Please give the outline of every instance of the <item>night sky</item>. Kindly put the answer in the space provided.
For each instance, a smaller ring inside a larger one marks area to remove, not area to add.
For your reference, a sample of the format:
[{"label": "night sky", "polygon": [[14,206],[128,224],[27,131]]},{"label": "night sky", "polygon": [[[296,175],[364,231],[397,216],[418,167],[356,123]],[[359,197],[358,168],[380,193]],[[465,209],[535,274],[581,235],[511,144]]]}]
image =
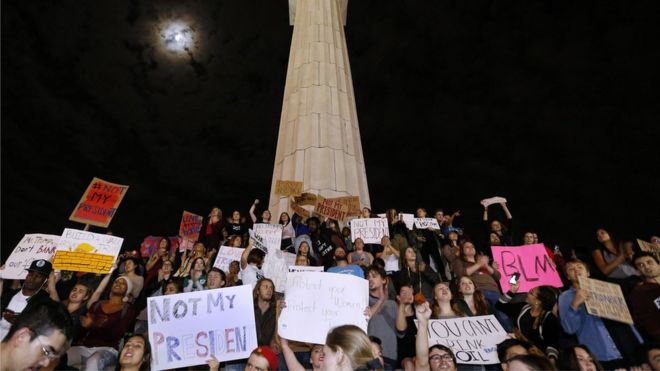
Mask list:
[{"label": "night sky", "polygon": [[[346,32],[372,207],[378,213],[392,206],[411,213],[418,206],[463,211],[456,223],[474,235],[482,231],[480,199],[497,195],[507,197],[519,234],[526,228],[535,228],[546,242],[568,247],[595,244],[595,227],[606,226],[615,238],[643,237],[660,232],[660,132],[658,19],[660,5],[655,1],[546,2],[350,0]],[[246,213],[254,198],[268,202],[291,35],[287,0],[193,1],[142,1],[138,0],[40,2],[2,1],[1,243],[4,258],[26,232],[60,234],[64,227],[83,227],[67,219],[93,176],[131,186],[110,227],[116,235],[126,238],[125,247],[136,247],[146,235],[176,234],[183,209],[204,215],[216,204],[227,214],[236,208]],[[158,29],[171,20],[186,21],[196,34],[190,52],[178,55],[163,48]]]}]

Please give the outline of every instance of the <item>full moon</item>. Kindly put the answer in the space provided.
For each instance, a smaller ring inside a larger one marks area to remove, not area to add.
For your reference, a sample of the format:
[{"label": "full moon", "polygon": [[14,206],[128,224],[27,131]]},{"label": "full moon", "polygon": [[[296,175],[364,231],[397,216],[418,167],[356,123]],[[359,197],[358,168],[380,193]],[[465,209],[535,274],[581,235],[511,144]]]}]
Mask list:
[{"label": "full moon", "polygon": [[185,51],[189,51],[194,42],[194,31],[189,26],[182,22],[172,22],[165,26],[160,33],[161,40],[167,50],[177,53]]}]

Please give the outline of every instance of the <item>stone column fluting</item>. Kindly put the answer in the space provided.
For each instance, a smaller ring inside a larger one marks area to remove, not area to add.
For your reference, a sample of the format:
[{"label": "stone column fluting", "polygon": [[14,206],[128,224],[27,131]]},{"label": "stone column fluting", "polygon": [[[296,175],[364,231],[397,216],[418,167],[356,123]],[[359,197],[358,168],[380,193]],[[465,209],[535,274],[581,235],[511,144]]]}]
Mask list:
[{"label": "stone column fluting", "polygon": [[276,180],[303,181],[303,192],[309,192],[328,198],[347,196],[359,196],[361,206],[370,206],[370,202],[355,101],[344,30],[345,19],[348,0],[290,0],[290,11],[291,21],[294,26],[286,80],[269,204],[273,217],[273,222],[277,222],[280,213],[288,210],[288,197],[275,195]]}]

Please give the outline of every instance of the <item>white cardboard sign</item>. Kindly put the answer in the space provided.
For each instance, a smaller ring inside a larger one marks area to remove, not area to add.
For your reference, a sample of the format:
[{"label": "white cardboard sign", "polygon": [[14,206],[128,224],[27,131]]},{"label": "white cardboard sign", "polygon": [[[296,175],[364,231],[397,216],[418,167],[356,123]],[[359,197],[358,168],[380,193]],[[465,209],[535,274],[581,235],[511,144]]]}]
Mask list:
[{"label": "white cardboard sign", "polygon": [[448,319],[429,320],[428,328],[429,338],[429,346],[439,344],[449,347],[454,353],[458,364],[493,364],[500,363],[497,354],[497,345],[508,337],[506,332],[494,315],[482,316],[464,317]]},{"label": "white cardboard sign", "polygon": [[351,219],[351,237],[354,242],[357,238],[361,238],[365,244],[380,244],[383,236],[389,236],[389,229],[387,220],[383,218],[360,218],[360,219]]},{"label": "white cardboard sign", "polygon": [[217,254],[216,259],[213,266],[220,269],[227,274],[229,267],[230,263],[233,261],[237,261],[240,263],[242,253],[246,249],[226,246],[221,246]]},{"label": "white cardboard sign", "polygon": [[205,364],[213,355],[220,361],[224,361],[247,358],[253,349],[257,347],[257,341],[252,292],[250,284],[232,287],[148,298],[148,309],[149,339],[152,351],[152,359],[151,366],[153,370],[173,369]]},{"label": "white cardboard sign", "polygon": [[439,230],[440,226],[436,218],[414,218],[414,223],[416,228],[419,229],[426,229],[430,228],[435,230]]},{"label": "white cardboard sign", "polygon": [[26,234],[17,245],[4,263],[4,267],[0,272],[0,277],[4,279],[25,279],[28,273],[26,270],[34,260],[44,259],[50,261],[55,253],[60,236],[45,234]]},{"label": "white cardboard sign", "polygon": [[286,288],[286,306],[283,310],[278,321],[278,334],[287,339],[318,344],[324,344],[328,331],[334,327],[347,324],[353,324],[367,332],[367,322],[364,312],[368,304],[368,281],[351,275],[322,272],[291,272],[288,276]]}]

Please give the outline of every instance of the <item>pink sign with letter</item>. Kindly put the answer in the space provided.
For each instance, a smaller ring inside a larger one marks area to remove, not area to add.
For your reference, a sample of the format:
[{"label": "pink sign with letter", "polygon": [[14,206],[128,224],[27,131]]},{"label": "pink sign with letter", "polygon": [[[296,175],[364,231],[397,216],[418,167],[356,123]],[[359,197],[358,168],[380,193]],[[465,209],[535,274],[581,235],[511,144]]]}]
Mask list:
[{"label": "pink sign with letter", "polygon": [[535,287],[542,285],[550,285],[556,287],[562,287],[563,285],[558,273],[555,265],[546,252],[543,244],[532,244],[534,245],[514,246],[492,246],[493,259],[499,264],[499,272],[501,273],[500,284],[504,292],[508,292],[510,285],[509,281],[515,272],[520,274],[518,281],[520,285],[518,292],[527,292]]}]

